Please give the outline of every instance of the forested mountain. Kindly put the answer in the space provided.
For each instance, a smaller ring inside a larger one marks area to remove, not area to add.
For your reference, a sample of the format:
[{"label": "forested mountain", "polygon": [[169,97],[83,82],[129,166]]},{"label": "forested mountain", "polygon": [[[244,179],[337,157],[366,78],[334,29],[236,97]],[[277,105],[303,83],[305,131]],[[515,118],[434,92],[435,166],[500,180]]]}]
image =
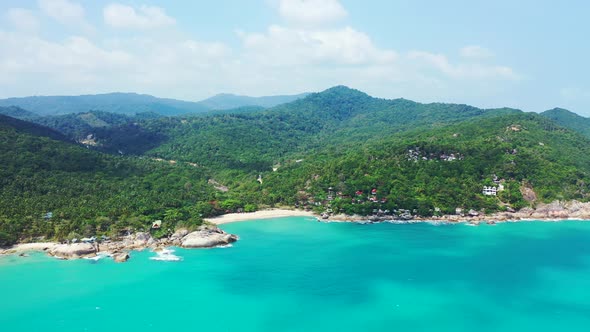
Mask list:
[{"label": "forested mountain", "polygon": [[556,108],[549,110],[540,114],[553,120],[557,123],[565,127],[569,128],[582,134],[585,136],[590,138],[590,118],[584,117],[572,112],[565,109]]},{"label": "forested mountain", "polygon": [[[31,112],[31,114],[41,116],[83,113],[94,110],[127,115],[134,115],[138,113],[150,112],[166,116],[172,116],[184,114],[197,114],[209,111],[222,110],[252,106],[257,106],[266,108],[293,101],[304,97],[308,94],[257,97],[241,96],[229,94],[222,94],[197,102],[192,102],[180,100],[154,97],[150,95],[131,93],[109,93],[105,94],[70,96],[40,96],[0,99],[0,114],[4,114],[1,107],[15,106]],[[13,112],[7,115],[22,118],[19,114]]]},{"label": "forested mountain", "polygon": [[162,134],[148,131],[138,125],[137,121],[157,119],[160,118],[152,113],[143,113],[133,116],[111,113],[100,111],[92,111],[83,113],[41,117],[30,120],[56,130],[72,139],[93,149],[104,152],[123,154],[140,154],[147,150],[158,146],[165,138]]},{"label": "forested mountain", "polygon": [[107,94],[71,96],[38,96],[2,99],[0,101],[0,106],[17,106],[40,115],[61,115],[65,114],[86,112],[92,110],[97,110],[114,113],[131,115],[143,112],[153,112],[164,115],[173,115],[204,112],[210,109],[197,103],[171,99],[158,98],[153,96],[141,94],[129,93],[109,93]]},{"label": "forested mountain", "polygon": [[68,138],[68,137],[57,131],[50,128],[8,116],[0,115],[0,129],[5,130],[16,130],[20,132],[36,136],[45,137],[60,141],[69,142],[67,141],[74,142]]},{"label": "forested mountain", "polygon": [[[522,113],[481,119],[477,118],[432,130],[423,128],[378,140],[357,148],[351,145],[344,149],[333,148],[306,157],[301,163],[290,161],[274,172],[265,173],[263,186],[278,200],[289,198],[285,203],[289,204],[325,201],[329,194],[328,188],[333,188],[332,209],[349,213],[370,214],[373,209],[416,209],[421,215],[430,215],[436,212],[451,214],[458,208],[494,211],[508,207],[520,208],[529,204],[522,196],[521,190],[528,187],[537,194],[536,201],[550,201],[556,199],[588,200],[590,173],[590,141],[577,133],[568,130],[536,114]],[[500,186],[506,188],[496,196],[482,196],[483,186]],[[353,200],[362,200],[363,204],[353,204]],[[376,196],[369,195],[376,188]],[[368,201],[373,196],[377,202]]]},{"label": "forested mountain", "polygon": [[[314,93],[303,99],[262,111],[235,114],[229,113],[208,117],[183,117],[160,119],[145,124],[150,131],[164,133],[168,138],[162,145],[148,152],[151,155],[168,159],[176,159],[189,161],[225,170],[232,169],[248,172],[257,172],[270,170],[273,164],[280,163],[283,159],[298,158],[312,151],[320,151],[328,147],[359,146],[370,140],[380,139],[396,133],[423,127],[434,128],[471,118],[488,116],[491,112],[465,105],[445,104],[422,104],[402,99],[390,100],[373,98],[359,91],[340,86],[318,93]],[[498,114],[520,113],[520,111],[507,109],[492,112]]]},{"label": "forested mountain", "polygon": [[[486,212],[519,208],[557,199],[587,201],[590,181],[590,140],[581,134],[566,128],[574,126],[558,117],[555,122],[551,117],[552,111],[540,115],[507,108],[485,110],[466,105],[433,103],[423,104],[403,99],[388,100],[371,97],[360,91],[340,86],[267,109],[249,107],[207,114],[165,117],[152,112],[132,116],[95,111],[33,119],[35,124],[4,116],[0,117],[0,206],[0,245],[24,238],[44,235],[58,240],[70,236],[117,232],[127,227],[145,229],[153,219],[162,219],[171,230],[178,224],[197,225],[203,216],[273,205],[305,206],[316,210],[370,215],[376,211],[403,211],[422,216],[454,212],[456,208]],[[496,195],[483,195],[483,186],[494,188]]]},{"label": "forested mountain", "polygon": [[184,225],[200,224],[201,215],[214,213],[208,204],[206,209],[201,208],[198,202],[207,202],[219,196],[208,183],[205,169],[181,163],[172,163],[144,158],[130,158],[113,156],[93,151],[75,144],[56,140],[62,136],[49,129],[0,115],[0,218],[0,246],[22,239],[43,236],[55,239],[60,239],[117,232],[123,229],[147,229],[155,219],[162,219],[167,228],[173,229],[179,221]]},{"label": "forested mountain", "polygon": [[40,117],[36,114],[28,111],[16,106],[9,106],[7,107],[0,107],[0,114],[8,116],[19,119],[28,120]]},{"label": "forested mountain", "polygon": [[302,94],[292,95],[284,95],[270,96],[254,97],[231,94],[219,94],[201,101],[198,103],[212,110],[225,110],[238,108],[246,106],[259,106],[265,108],[273,107],[284,103],[288,103],[303,98],[309,94],[303,92]]}]

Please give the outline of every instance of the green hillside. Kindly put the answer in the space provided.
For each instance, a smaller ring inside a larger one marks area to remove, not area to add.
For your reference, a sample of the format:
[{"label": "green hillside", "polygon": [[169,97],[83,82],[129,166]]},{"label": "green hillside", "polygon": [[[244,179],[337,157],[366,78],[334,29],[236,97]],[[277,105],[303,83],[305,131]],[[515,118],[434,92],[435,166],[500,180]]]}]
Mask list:
[{"label": "green hillside", "polygon": [[567,128],[571,129],[580,133],[585,136],[590,138],[590,119],[579,115],[570,111],[563,109],[559,108],[555,108],[544,112],[540,114],[544,116]]},{"label": "green hillside", "polygon": [[28,111],[16,106],[10,106],[6,107],[0,107],[0,114],[8,116],[19,119],[28,120],[33,119],[38,117],[38,115],[34,113]]},{"label": "green hillside", "polygon": [[[416,209],[421,215],[432,215],[440,208],[441,213],[454,213],[455,208],[495,211],[507,207],[520,208],[529,204],[522,197],[520,190],[523,186],[532,188],[537,193],[537,201],[550,201],[556,199],[572,199],[587,200],[590,171],[590,141],[578,134],[567,130],[536,114],[514,114],[472,120],[439,128],[435,130],[422,129],[386,138],[355,148],[351,146],[346,149],[330,149],[318,154],[308,156],[303,162],[286,164],[275,172],[269,172],[263,175],[264,181],[263,186],[269,194],[268,199],[288,204],[310,204],[317,201],[327,205],[328,188],[333,188],[335,201],[329,203],[333,209],[350,213],[370,214],[373,209]],[[483,186],[498,186],[493,181],[495,176],[505,188],[497,197],[487,197],[482,194]],[[372,189],[376,189],[379,203],[372,203],[367,200]],[[363,204],[351,204],[358,190]]]},{"label": "green hillside", "polygon": [[[203,211],[195,210],[199,202],[208,201],[216,197],[212,187],[208,185],[206,173],[203,169],[183,164],[174,164],[142,158],[124,158],[98,153],[77,145],[53,139],[62,136],[47,128],[6,117],[0,115],[0,216],[0,245],[5,245],[18,240],[42,236],[52,239],[58,239],[116,232],[121,229],[147,229],[154,219],[163,219],[172,230],[179,221],[190,224],[198,224]],[[51,218],[43,218],[50,212]]]},{"label": "green hillside", "polygon": [[[319,93],[315,93],[297,101],[259,112],[229,113],[207,117],[181,117],[161,119],[143,124],[151,132],[165,133],[167,138],[163,144],[147,153],[153,156],[188,161],[211,167],[215,170],[236,170],[244,172],[258,172],[271,170],[272,166],[290,159],[299,159],[313,151],[321,151],[329,147],[339,148],[364,144],[368,141],[418,128],[434,128],[476,117],[486,117],[492,112],[465,105],[445,104],[422,104],[402,99],[390,100],[373,98],[362,92],[342,86],[338,86]],[[521,112],[516,110],[500,110],[496,114],[517,113]]]},{"label": "green hillside", "polygon": [[[422,104],[403,99],[388,100],[371,97],[359,91],[340,86],[271,109],[243,108],[208,115],[164,117],[151,112],[130,116],[96,111],[34,119],[50,128],[0,115],[0,207],[0,245],[41,236],[53,239],[108,233],[115,234],[124,229],[148,229],[152,220],[163,219],[166,231],[180,225],[197,225],[203,217],[234,211],[254,211],[260,206],[283,205],[305,207],[316,210],[368,215],[380,210],[400,214],[407,210],[412,214],[425,216],[454,213],[456,208],[486,212],[515,209],[555,200],[588,200],[590,168],[590,140],[547,116],[507,108],[486,110],[464,105],[435,103]],[[483,194],[484,186],[498,189],[496,196]]]},{"label": "green hillside", "polygon": [[39,96],[15,98],[0,99],[0,106],[17,106],[42,116],[51,115],[60,115],[74,113],[87,112],[91,110],[99,110],[114,113],[131,115],[144,112],[154,112],[163,115],[175,115],[189,113],[196,113],[208,111],[208,108],[195,102],[190,102],[172,99],[159,98],[148,95],[132,93],[109,93],[107,94],[73,96]]}]

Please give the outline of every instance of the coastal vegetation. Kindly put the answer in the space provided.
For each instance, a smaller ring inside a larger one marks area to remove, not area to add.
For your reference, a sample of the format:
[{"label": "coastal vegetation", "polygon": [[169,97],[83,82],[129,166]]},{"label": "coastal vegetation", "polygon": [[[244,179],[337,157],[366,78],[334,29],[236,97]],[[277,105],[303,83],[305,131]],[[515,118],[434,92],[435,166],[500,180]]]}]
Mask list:
[{"label": "coastal vegetation", "polygon": [[[588,200],[590,168],[590,140],[583,134],[584,122],[574,121],[577,127],[546,112],[540,115],[507,108],[486,110],[466,105],[448,104],[422,104],[403,99],[389,100],[373,98],[359,91],[340,86],[284,104],[269,108],[247,107],[208,114],[165,116],[138,108],[136,114],[81,110],[81,113],[37,117],[25,109],[5,108],[4,113],[21,119],[0,115],[0,234],[0,246],[41,237],[63,240],[103,234],[114,236],[138,230],[150,231],[154,237],[165,237],[179,227],[193,228],[201,224],[203,218],[230,212],[250,212],[264,207],[283,206],[299,207],[322,213],[405,216],[432,216],[472,210],[481,213],[515,210],[554,200]],[[493,194],[484,194],[483,188],[494,188]],[[156,228],[151,228],[156,219],[163,222]]]}]

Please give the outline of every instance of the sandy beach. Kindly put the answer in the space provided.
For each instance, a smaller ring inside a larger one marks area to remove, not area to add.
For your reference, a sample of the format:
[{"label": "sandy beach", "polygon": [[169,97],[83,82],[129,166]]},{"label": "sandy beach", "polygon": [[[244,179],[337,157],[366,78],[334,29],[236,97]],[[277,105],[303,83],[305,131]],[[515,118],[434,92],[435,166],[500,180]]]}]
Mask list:
[{"label": "sandy beach", "polygon": [[16,254],[28,252],[33,251],[44,251],[44,250],[53,248],[58,244],[51,242],[41,242],[39,243],[26,243],[18,244],[8,249],[4,250],[0,249],[0,254]]},{"label": "sandy beach", "polygon": [[286,217],[302,216],[309,217],[317,217],[311,212],[298,210],[278,209],[270,209],[268,210],[263,210],[254,212],[246,213],[232,213],[212,218],[206,218],[205,221],[218,225],[227,223],[252,220],[277,218]]}]

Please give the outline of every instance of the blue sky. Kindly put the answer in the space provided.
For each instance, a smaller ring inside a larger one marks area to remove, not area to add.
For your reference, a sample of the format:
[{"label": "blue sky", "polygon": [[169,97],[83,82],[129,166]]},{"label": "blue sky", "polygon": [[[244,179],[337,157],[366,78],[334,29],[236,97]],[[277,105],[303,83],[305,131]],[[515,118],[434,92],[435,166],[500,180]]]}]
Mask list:
[{"label": "blue sky", "polygon": [[259,96],[322,90],[334,85],[344,84],[378,97],[393,98],[403,97],[423,102],[447,102],[464,103],[482,107],[514,107],[529,111],[540,111],[559,106],[590,117],[590,46],[586,41],[590,25],[586,17],[590,12],[590,4],[585,1],[481,1],[449,0],[445,1],[307,0],[127,1],[37,0],[5,1],[0,2],[0,97],[36,95],[65,95],[119,91],[145,93],[163,97],[197,100],[222,92]]}]

